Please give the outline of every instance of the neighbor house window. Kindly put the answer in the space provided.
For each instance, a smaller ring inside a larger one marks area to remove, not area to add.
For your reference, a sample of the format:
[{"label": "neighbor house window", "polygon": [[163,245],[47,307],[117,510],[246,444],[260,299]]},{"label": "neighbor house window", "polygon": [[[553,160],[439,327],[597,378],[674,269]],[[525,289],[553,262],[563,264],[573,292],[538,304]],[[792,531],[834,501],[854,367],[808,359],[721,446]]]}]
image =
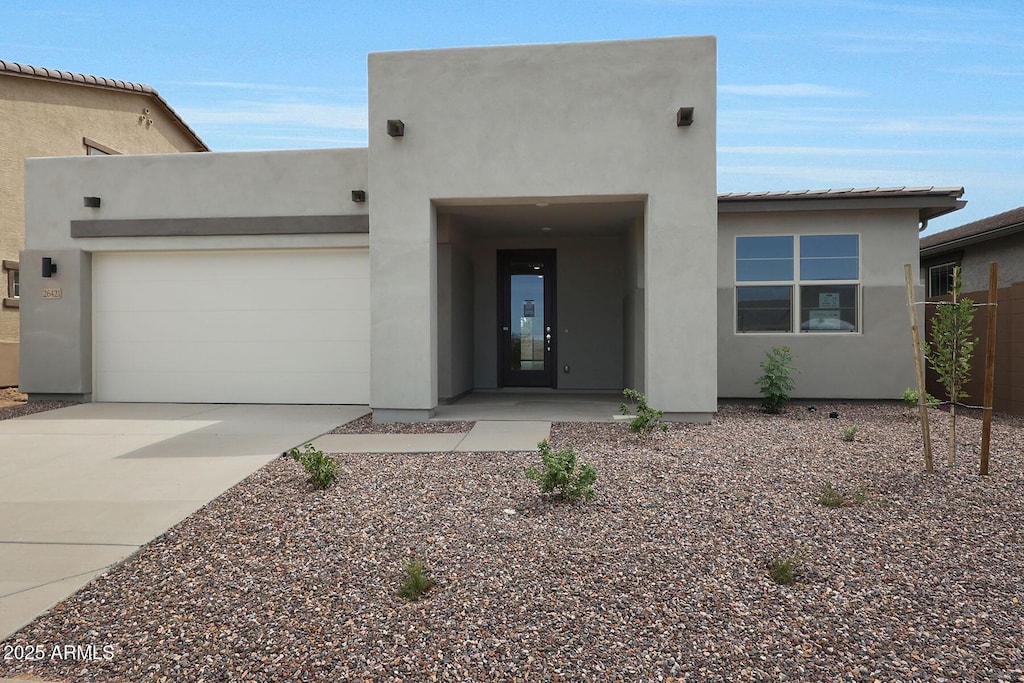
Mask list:
[{"label": "neighbor house window", "polygon": [[928,267],[928,280],[927,295],[930,297],[936,297],[945,296],[952,293],[954,272],[957,263],[953,262]]},{"label": "neighbor house window", "polygon": [[119,152],[107,146],[86,137],[83,137],[83,144],[87,155],[119,155]]},{"label": "neighbor house window", "polygon": [[858,330],[859,288],[859,236],[852,234],[835,235],[767,236],[737,237],[736,242],[736,332],[850,332]]},{"label": "neighbor house window", "polygon": [[3,307],[14,308],[19,307],[20,299],[20,279],[19,262],[15,261],[3,260],[2,265],[6,281],[6,291],[3,300]]}]

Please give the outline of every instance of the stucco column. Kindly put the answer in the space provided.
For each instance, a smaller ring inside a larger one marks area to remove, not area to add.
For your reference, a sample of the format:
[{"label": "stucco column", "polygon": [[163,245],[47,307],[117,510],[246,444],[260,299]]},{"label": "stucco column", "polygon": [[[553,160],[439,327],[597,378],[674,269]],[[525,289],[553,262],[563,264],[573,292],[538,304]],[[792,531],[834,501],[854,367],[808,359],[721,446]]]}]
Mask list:
[{"label": "stucco column", "polygon": [[419,212],[413,207],[405,207],[398,201],[391,211],[372,209],[370,236],[371,300],[371,379],[370,403],[376,421],[420,421],[432,416],[437,402],[437,267],[434,213],[428,200],[419,204]]},{"label": "stucco column", "polygon": [[[26,250],[21,253],[21,341],[20,366],[21,390],[36,399],[51,398],[90,401],[92,392],[92,321],[91,254],[78,250]],[[49,257],[58,266],[51,278],[42,278],[41,263],[42,257]]]}]

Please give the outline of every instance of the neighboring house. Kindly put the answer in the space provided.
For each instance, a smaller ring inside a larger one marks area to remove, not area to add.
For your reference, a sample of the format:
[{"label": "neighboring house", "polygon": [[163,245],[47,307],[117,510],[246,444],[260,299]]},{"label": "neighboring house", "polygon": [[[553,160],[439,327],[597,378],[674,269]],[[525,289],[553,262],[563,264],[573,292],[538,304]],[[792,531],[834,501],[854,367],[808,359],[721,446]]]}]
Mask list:
[{"label": "neighboring house", "polygon": [[[800,370],[797,397],[895,398],[913,381],[902,266],[916,262],[918,226],[962,206],[962,188],[896,188],[716,196],[716,45],[712,37],[380,53],[369,55],[369,141],[368,148],[119,158],[39,159],[28,162],[26,262],[32,263],[22,282],[23,389],[35,396],[107,401],[369,403],[378,421],[424,419],[440,404],[474,391],[527,387],[550,391],[643,391],[671,420],[709,420],[720,396],[757,396],[758,363],[773,344],[793,347]],[[60,265],[50,279],[40,275],[43,258]]]},{"label": "neighboring house", "polygon": [[24,160],[31,157],[73,156],[207,151],[206,145],[152,88],[145,85],[36,67],[0,60],[0,232],[0,255],[3,271],[0,281],[0,387],[17,386],[18,380],[20,277],[19,253],[24,246]]},{"label": "neighboring house", "polygon": [[[998,265],[998,297],[994,410],[1024,415],[1024,206],[1011,210],[920,239],[920,267],[928,298],[947,301],[952,285],[954,267],[961,268],[962,294],[979,304],[988,302],[989,264],[994,260]],[[967,387],[969,404],[981,405],[983,401],[983,377],[987,306],[976,309],[974,332],[981,341],[975,348],[970,382]],[[928,390],[938,396],[942,391],[933,372],[929,371]]]}]

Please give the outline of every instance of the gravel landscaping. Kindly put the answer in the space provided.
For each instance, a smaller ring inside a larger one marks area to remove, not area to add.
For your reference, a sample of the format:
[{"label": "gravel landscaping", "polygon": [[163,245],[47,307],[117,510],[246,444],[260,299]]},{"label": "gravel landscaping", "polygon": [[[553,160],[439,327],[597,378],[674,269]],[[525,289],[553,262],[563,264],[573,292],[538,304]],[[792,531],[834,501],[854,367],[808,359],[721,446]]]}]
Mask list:
[{"label": "gravel landscaping", "polygon": [[465,433],[470,431],[476,422],[469,421],[439,421],[408,423],[374,423],[371,415],[367,415],[333,429],[330,433],[335,434],[376,434],[453,433]]},{"label": "gravel landscaping", "polygon": [[5,404],[9,402],[18,402],[18,405],[6,405],[0,406],[0,421],[48,411],[78,404],[73,401],[35,401],[27,404],[27,395],[19,392],[17,388],[5,388],[0,390],[0,404]]},{"label": "gravel landscaping", "polygon": [[[991,477],[976,475],[980,420],[960,417],[961,461],[952,471],[945,466],[945,413],[933,410],[937,473],[924,475],[919,430],[912,412],[896,404],[797,405],[781,416],[763,415],[751,404],[726,404],[711,425],[674,425],[667,433],[637,438],[621,423],[555,423],[552,445],[571,445],[600,472],[595,500],[587,506],[543,499],[522,471],[538,460],[535,453],[336,455],[340,480],[325,491],[312,491],[300,466],[286,457],[274,461],[18,633],[5,646],[95,645],[95,661],[0,661],[0,676],[34,675],[46,680],[107,681],[1024,681],[1024,421],[997,416],[993,434]],[[422,558],[438,584],[417,603],[398,598],[402,564]],[[767,568],[778,555],[799,558],[795,584],[777,585]],[[817,503],[825,480],[846,494],[848,505],[829,509]],[[857,425],[854,441],[842,440],[843,430]]]}]

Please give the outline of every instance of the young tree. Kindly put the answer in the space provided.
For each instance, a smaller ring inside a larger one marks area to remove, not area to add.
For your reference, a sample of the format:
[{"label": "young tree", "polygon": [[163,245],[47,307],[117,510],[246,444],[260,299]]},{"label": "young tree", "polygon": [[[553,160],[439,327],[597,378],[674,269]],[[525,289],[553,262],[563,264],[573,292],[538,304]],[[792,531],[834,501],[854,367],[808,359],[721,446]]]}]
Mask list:
[{"label": "young tree", "polygon": [[932,318],[931,343],[923,342],[924,352],[929,364],[937,374],[950,403],[950,426],[948,463],[950,467],[954,466],[956,449],[956,409],[958,400],[968,395],[964,388],[970,378],[971,360],[978,337],[973,337],[974,301],[960,298],[962,283],[958,266],[953,273],[952,302],[938,304],[936,312]]}]

